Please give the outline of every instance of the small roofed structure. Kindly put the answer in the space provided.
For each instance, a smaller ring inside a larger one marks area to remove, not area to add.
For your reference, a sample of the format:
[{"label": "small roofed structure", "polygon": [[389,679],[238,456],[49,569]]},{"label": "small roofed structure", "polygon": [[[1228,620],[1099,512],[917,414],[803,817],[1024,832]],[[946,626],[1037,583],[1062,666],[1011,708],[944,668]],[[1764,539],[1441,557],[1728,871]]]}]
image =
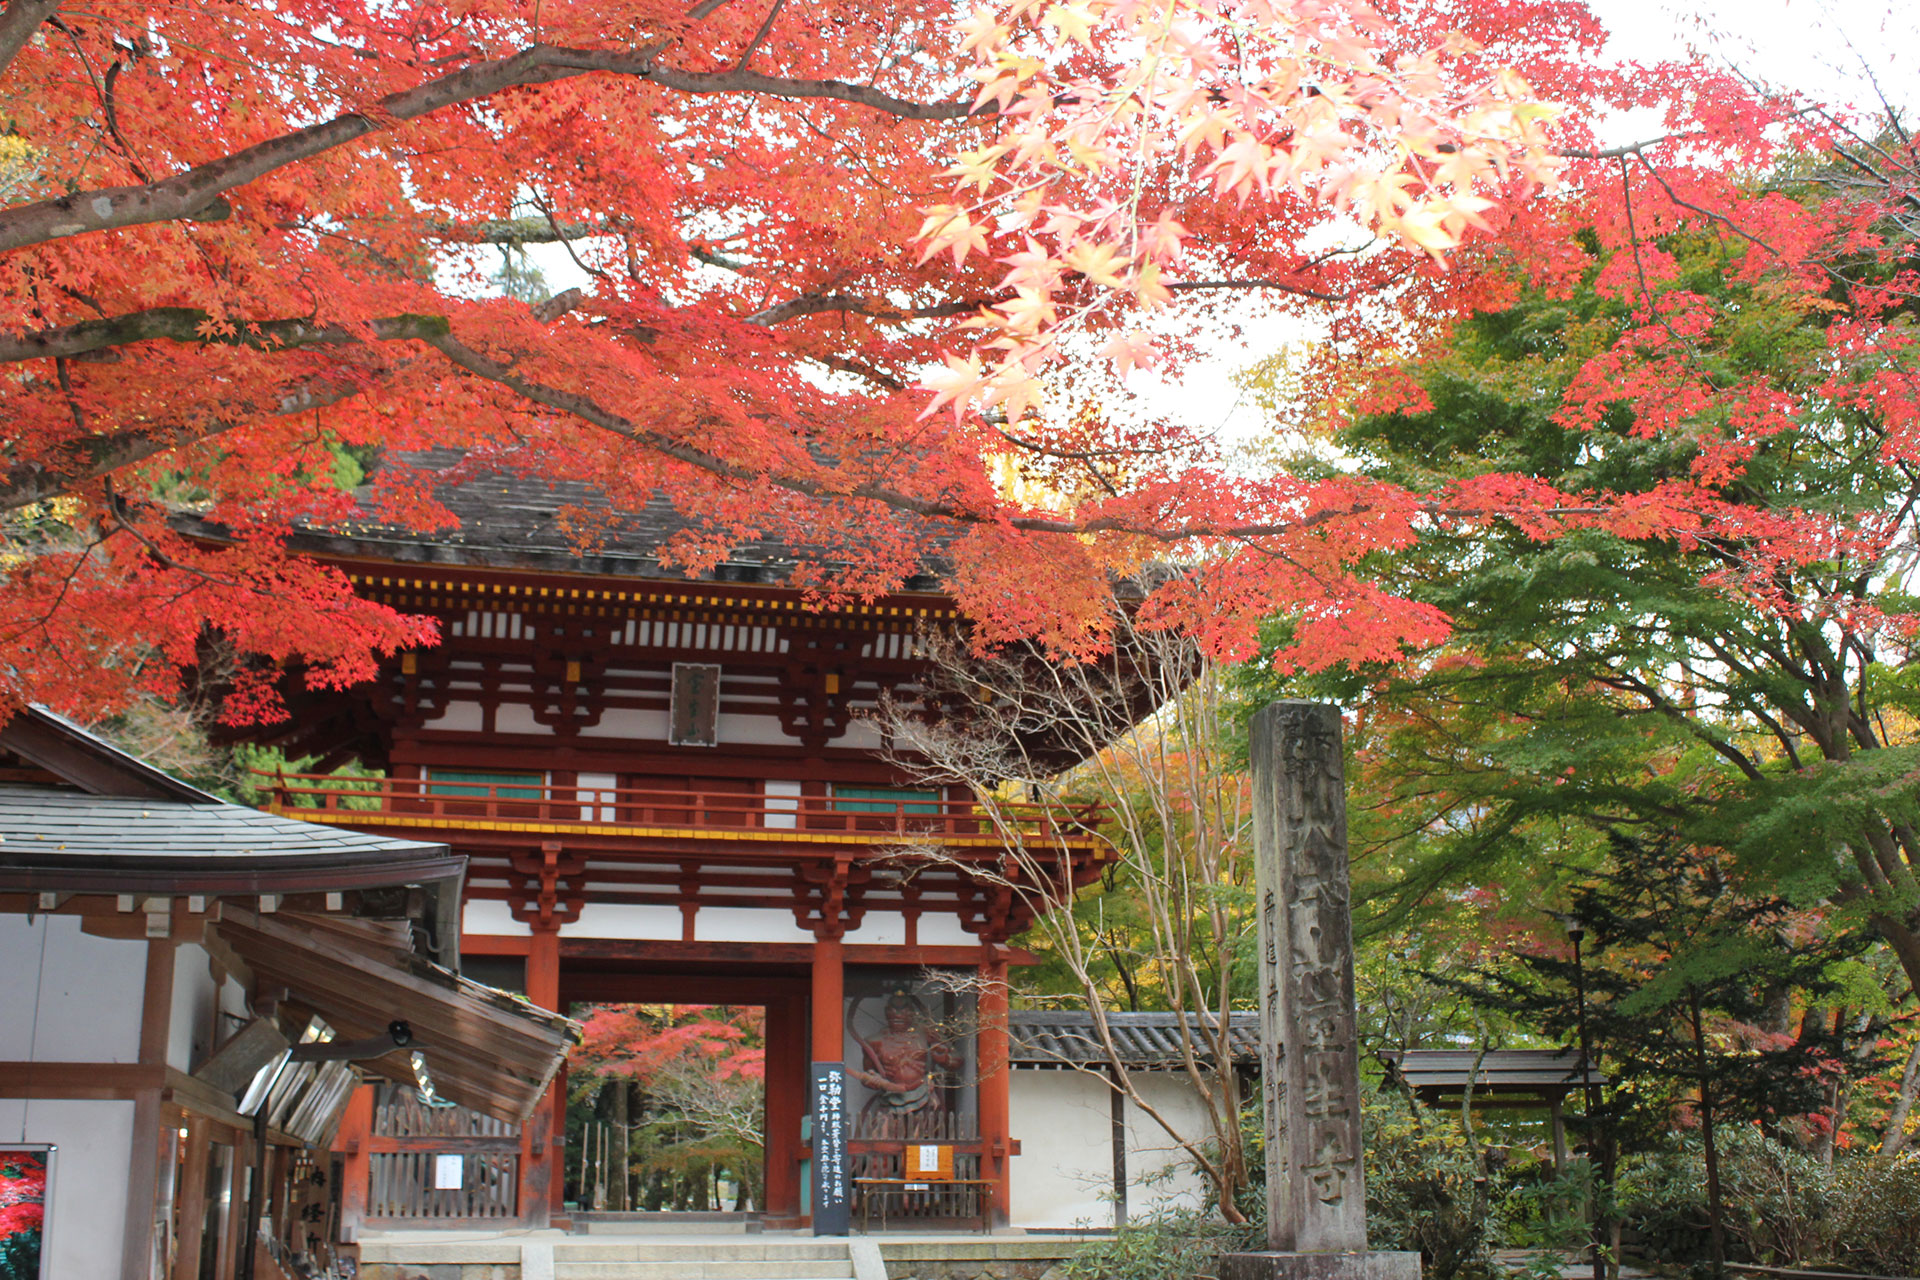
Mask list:
[{"label": "small roofed structure", "polygon": [[1395,1081],[1402,1081],[1424,1101],[1429,1103],[1461,1099],[1470,1085],[1476,1098],[1491,1106],[1543,1106],[1590,1082],[1604,1086],[1607,1078],[1596,1069],[1584,1067],[1578,1050],[1554,1049],[1521,1049],[1517,1050],[1419,1050],[1381,1054],[1381,1061]]},{"label": "small roofed structure", "polygon": [[569,1021],[457,977],[458,914],[466,861],[439,844],[370,835],[257,812],[182,783],[51,712],[30,707],[0,727],[0,956],[10,980],[0,991],[0,1122],[48,1171],[45,1236],[53,1275],[149,1276],[154,1258],[171,1259],[171,1276],[273,1275],[290,1254],[325,1254],[335,1172],[328,1148],[362,1076],[372,1074],[426,1088],[513,1126],[545,1092],[579,1030]]},{"label": "small roofed structure", "polygon": [[1568,1092],[1606,1085],[1606,1077],[1586,1062],[1576,1049],[1521,1049],[1517,1050],[1413,1050],[1380,1054],[1390,1082],[1403,1085],[1428,1104],[1457,1103],[1471,1095],[1471,1106],[1544,1109],[1550,1112],[1556,1170],[1563,1170],[1567,1162],[1563,1107]]}]

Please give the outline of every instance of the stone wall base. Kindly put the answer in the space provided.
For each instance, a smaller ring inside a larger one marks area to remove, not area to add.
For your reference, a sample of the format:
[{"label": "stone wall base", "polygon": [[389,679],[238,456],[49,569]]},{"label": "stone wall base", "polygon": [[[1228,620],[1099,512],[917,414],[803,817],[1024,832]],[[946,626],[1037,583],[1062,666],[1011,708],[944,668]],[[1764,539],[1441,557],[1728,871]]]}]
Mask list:
[{"label": "stone wall base", "polygon": [[1284,1252],[1232,1253],[1222,1255],[1219,1280],[1421,1280],[1421,1260],[1418,1252],[1368,1251],[1353,1253],[1320,1252],[1316,1253]]}]

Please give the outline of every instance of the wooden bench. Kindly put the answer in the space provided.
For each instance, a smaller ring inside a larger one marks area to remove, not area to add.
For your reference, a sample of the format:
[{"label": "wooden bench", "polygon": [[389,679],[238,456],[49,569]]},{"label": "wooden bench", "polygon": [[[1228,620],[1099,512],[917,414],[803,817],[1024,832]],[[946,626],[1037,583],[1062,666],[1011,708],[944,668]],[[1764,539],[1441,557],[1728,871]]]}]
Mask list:
[{"label": "wooden bench", "polygon": [[951,1188],[965,1188],[969,1190],[981,1234],[987,1234],[990,1228],[991,1197],[990,1189],[996,1184],[990,1179],[936,1178],[889,1178],[859,1177],[852,1180],[861,1195],[862,1231],[869,1230],[875,1201],[880,1201],[881,1230],[886,1230],[889,1197],[900,1196],[904,1207],[908,1197],[917,1195],[930,1196]]}]

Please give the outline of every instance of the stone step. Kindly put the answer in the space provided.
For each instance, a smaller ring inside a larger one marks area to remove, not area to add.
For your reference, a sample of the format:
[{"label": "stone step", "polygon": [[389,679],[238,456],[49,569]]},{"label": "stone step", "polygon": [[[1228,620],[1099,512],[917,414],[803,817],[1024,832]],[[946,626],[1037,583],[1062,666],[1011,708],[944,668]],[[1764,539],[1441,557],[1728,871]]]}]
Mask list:
[{"label": "stone step", "polygon": [[575,1214],[574,1219],[575,1228],[591,1235],[638,1235],[652,1237],[665,1235],[718,1236],[742,1236],[748,1233],[748,1220],[743,1217],[724,1219],[663,1219],[656,1215],[601,1215]]},{"label": "stone step", "polygon": [[[727,1280],[732,1275],[776,1277],[789,1280],[850,1274],[850,1256],[845,1242],[764,1242],[748,1237],[739,1241],[689,1243],[594,1234],[555,1240],[552,1245],[556,1258],[584,1262],[621,1262],[677,1268],[679,1274],[704,1280]],[[758,1271],[698,1271],[714,1267],[744,1267]],[[840,1269],[829,1271],[809,1270],[822,1267]]]},{"label": "stone step", "polygon": [[556,1249],[554,1256],[554,1280],[852,1280],[854,1273],[851,1262],[768,1261],[737,1263],[713,1263],[639,1262],[619,1259],[581,1260],[570,1251],[564,1253]]}]

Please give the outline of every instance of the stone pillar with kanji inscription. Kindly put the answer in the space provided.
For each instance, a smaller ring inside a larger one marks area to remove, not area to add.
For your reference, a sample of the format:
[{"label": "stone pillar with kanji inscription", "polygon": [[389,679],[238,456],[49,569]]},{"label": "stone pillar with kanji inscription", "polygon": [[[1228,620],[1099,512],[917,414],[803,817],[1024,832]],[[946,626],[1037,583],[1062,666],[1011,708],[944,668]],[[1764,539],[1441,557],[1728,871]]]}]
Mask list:
[{"label": "stone pillar with kanji inscription", "polygon": [[1220,1280],[1419,1280],[1419,1253],[1369,1251],[1367,1237],[1340,714],[1333,705],[1283,700],[1256,713],[1252,726],[1256,875],[1259,910],[1261,1009],[1270,1252],[1226,1255]]}]

